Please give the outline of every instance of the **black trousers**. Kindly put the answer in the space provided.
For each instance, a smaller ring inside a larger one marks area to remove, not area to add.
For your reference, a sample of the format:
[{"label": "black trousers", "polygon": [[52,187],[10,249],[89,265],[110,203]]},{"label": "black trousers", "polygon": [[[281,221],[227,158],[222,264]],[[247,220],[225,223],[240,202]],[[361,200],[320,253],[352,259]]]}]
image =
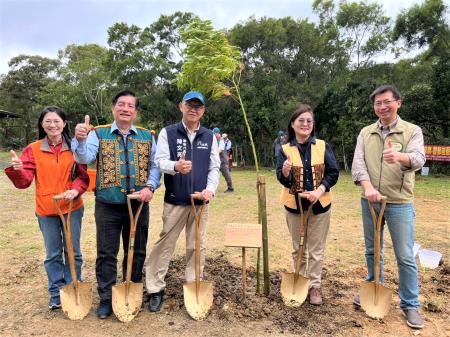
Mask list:
[{"label": "black trousers", "polygon": [[[122,263],[123,275],[123,282],[126,278],[128,252],[130,229],[130,219],[127,206],[126,204],[109,204],[96,200],[95,207],[95,214],[97,241],[96,275],[97,279],[99,296],[101,300],[111,300],[112,294],[112,286],[116,284],[117,272],[117,257],[120,246],[120,236],[122,236],[124,255]],[[132,282],[140,282],[142,278],[143,267],[146,256],[146,248],[148,235],[149,221],[149,206],[146,202],[142,209],[140,217],[137,225],[134,246],[134,254],[131,278]],[[140,202],[132,199],[132,208],[135,215]]]}]

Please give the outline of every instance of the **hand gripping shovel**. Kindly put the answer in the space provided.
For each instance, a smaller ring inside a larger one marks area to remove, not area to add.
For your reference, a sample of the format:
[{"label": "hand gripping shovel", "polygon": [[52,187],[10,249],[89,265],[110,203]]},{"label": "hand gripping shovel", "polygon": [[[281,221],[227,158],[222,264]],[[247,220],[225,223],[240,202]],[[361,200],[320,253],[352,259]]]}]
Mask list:
[{"label": "hand gripping shovel", "polygon": [[142,201],[134,217],[131,205],[131,199],[137,199],[139,195],[127,195],[127,202],[130,219],[130,231],[128,252],[127,261],[127,265],[126,282],[122,283],[123,284],[113,286],[112,291],[112,304],[113,310],[117,318],[122,322],[130,322],[139,312],[141,307],[143,296],[143,283],[135,283],[131,281],[132,265],[134,253],[134,245],[136,228],[143,205]]},{"label": "hand gripping shovel", "polygon": [[375,235],[374,242],[375,240],[374,263],[374,282],[365,281],[362,283],[360,291],[360,300],[362,308],[364,309],[367,315],[373,318],[382,318],[389,312],[392,296],[392,290],[380,284],[380,263],[381,241],[381,224],[386,204],[386,197],[383,196],[381,202],[381,208],[377,218],[375,211],[371,203],[369,201],[370,210],[374,224]]},{"label": "hand gripping shovel", "polygon": [[76,267],[71,235],[71,227],[72,199],[69,203],[69,210],[67,216],[67,222],[58,204],[58,200],[64,199],[64,195],[57,195],[53,197],[55,207],[63,225],[63,230],[65,237],[68,257],[69,259],[70,271],[72,279],[72,283],[69,284],[60,289],[60,294],[62,309],[68,318],[72,320],[82,320],[88,313],[92,305],[92,287],[90,283],[86,282],[82,282],[77,279]]},{"label": "hand gripping shovel", "polygon": [[213,286],[212,282],[200,281],[200,245],[201,241],[200,232],[200,224],[201,216],[205,204],[200,205],[198,212],[194,203],[194,199],[201,199],[201,195],[199,193],[191,194],[191,205],[195,218],[195,282],[191,282],[183,285],[184,301],[187,312],[194,320],[200,320],[205,318],[213,303]]},{"label": "hand gripping shovel", "polygon": [[[308,209],[306,215],[304,215],[301,199],[299,203],[300,213],[300,236],[296,259],[295,272],[293,273],[282,272],[281,276],[282,276],[280,291],[285,305],[292,307],[298,307],[304,302],[308,294],[309,286],[309,279],[299,275],[301,267],[301,261],[304,250],[304,246],[306,242],[305,235],[307,227],[307,222],[312,210],[312,204]],[[306,194],[299,193],[299,198],[307,198]]]}]

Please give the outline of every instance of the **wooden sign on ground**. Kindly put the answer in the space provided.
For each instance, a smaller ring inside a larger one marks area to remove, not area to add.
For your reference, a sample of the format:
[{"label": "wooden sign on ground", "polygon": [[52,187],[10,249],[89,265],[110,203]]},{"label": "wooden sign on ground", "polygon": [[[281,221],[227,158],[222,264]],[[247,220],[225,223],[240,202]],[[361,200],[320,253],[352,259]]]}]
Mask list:
[{"label": "wooden sign on ground", "polygon": [[226,225],[225,236],[225,247],[242,247],[242,268],[243,290],[243,297],[245,300],[246,292],[246,265],[245,248],[255,248],[260,249],[262,244],[262,230],[261,225],[257,224],[230,223]]}]

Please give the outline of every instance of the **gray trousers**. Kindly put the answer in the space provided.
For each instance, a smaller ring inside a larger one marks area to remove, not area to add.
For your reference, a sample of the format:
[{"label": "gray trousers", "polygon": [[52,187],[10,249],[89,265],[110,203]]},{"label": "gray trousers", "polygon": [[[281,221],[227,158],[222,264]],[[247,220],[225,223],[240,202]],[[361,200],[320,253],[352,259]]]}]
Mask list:
[{"label": "gray trousers", "polygon": [[[303,249],[302,264],[300,271],[302,275],[310,279],[310,287],[320,288],[321,284],[321,278],[326,240],[330,222],[331,207],[327,212],[315,215],[312,212],[308,220],[308,225],[306,233],[306,248]],[[293,263],[291,267],[293,272],[295,269],[295,265],[297,254],[299,241],[300,221],[300,214],[295,214],[285,210],[285,214],[288,228],[292,238],[292,248],[293,246],[292,257]]]},{"label": "gray trousers", "polygon": [[[181,231],[185,228],[186,232],[186,266],[185,277],[187,282],[191,282],[195,281],[195,228],[194,215],[190,206],[185,206],[173,205],[165,202],[162,216],[163,226],[159,239],[155,244],[146,262],[145,271],[146,289],[148,293],[157,293],[166,287],[165,278],[172,257]],[[205,205],[202,214],[200,222],[200,235],[201,239],[200,252],[200,273],[202,277],[205,263],[205,257],[207,242],[207,225],[209,205]]]},{"label": "gray trousers", "polygon": [[227,163],[221,163],[220,167],[220,171],[224,177],[226,181],[228,189],[233,189],[233,185],[230,173],[228,168]]}]

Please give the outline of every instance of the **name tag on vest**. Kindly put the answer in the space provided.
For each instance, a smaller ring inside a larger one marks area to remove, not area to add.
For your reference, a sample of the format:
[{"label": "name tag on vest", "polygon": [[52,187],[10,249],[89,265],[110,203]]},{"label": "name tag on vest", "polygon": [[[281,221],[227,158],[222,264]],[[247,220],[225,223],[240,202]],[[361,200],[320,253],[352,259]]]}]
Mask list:
[{"label": "name tag on vest", "polygon": [[208,144],[209,143],[203,142],[200,140],[197,141],[197,147],[196,145],[197,149],[209,150],[207,149],[209,149]]}]

